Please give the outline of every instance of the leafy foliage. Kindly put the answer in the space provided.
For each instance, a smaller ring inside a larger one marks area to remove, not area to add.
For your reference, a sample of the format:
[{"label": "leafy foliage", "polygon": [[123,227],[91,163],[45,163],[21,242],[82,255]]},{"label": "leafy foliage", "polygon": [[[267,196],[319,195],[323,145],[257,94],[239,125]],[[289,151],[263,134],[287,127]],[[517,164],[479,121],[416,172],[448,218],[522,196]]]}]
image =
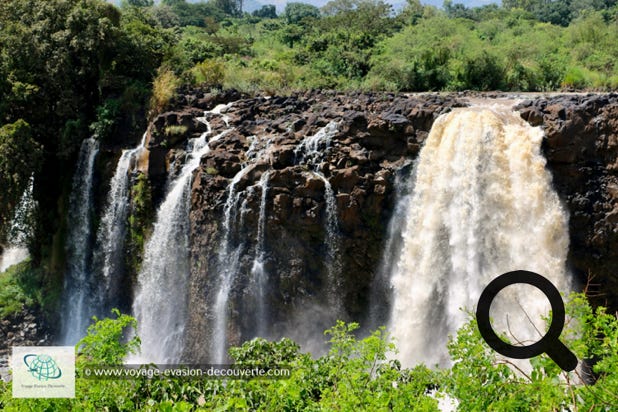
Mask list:
[{"label": "leafy foliage", "polygon": [[128,332],[136,327],[135,319],[114,310],[115,318],[101,320],[90,326],[87,336],[78,345],[81,351],[78,361],[77,397],[71,404],[66,400],[27,400],[10,398],[10,383],[0,397],[1,404],[8,410],[73,408],[77,410],[107,409],[122,410],[148,409],[152,410],[358,410],[437,411],[439,397],[449,396],[461,411],[539,410],[544,411],[575,410],[610,410],[616,404],[618,384],[618,319],[601,307],[593,309],[582,294],[573,294],[567,303],[567,326],[561,338],[582,359],[588,359],[591,375],[583,376],[580,371],[565,373],[545,355],[531,359],[528,372],[506,359],[501,359],[482,340],[474,320],[469,320],[450,341],[447,347],[453,362],[449,369],[431,370],[422,365],[404,370],[396,359],[396,349],[382,327],[361,340],[353,336],[359,325],[340,322],[325,332],[330,346],[328,353],[316,359],[301,352],[297,344],[287,338],[272,343],[258,337],[228,351],[238,365],[289,368],[291,376],[280,379],[220,380],[140,377],[132,380],[89,380],[78,373],[85,364],[114,364],[139,348],[139,339]]},{"label": "leafy foliage", "polygon": [[330,346],[328,353],[316,359],[301,352],[297,344],[287,338],[272,343],[258,337],[228,351],[238,365],[289,368],[291,376],[280,379],[220,380],[212,379],[150,378],[142,377],[131,380],[92,380],[81,376],[80,371],[86,364],[116,364],[129,354],[138,350],[140,339],[129,332],[137,327],[135,319],[113,310],[115,318],[99,320],[89,327],[88,334],[79,344],[77,396],[75,400],[34,400],[14,399],[10,397],[10,384],[4,388],[0,403],[7,410],[101,409],[120,410],[308,410],[358,410],[437,411],[439,397],[449,396],[461,411],[539,410],[544,411],[575,410],[610,410],[616,404],[618,384],[618,319],[601,307],[593,309],[582,294],[573,294],[567,303],[567,326],[561,338],[582,359],[589,359],[592,375],[582,376],[580,371],[565,373],[545,355],[531,359],[528,372],[495,354],[481,338],[474,320],[467,322],[450,341],[447,347],[453,362],[450,368],[432,371],[421,364],[405,370],[396,359],[396,348],[382,327],[361,340],[353,336],[359,325],[340,322],[325,332]]},{"label": "leafy foliage", "polygon": [[[8,222],[11,217],[17,203],[25,190],[31,175],[39,166],[42,156],[42,148],[33,138],[30,125],[20,118],[14,123],[6,124],[0,127],[0,186],[2,190],[0,194],[0,228],[8,228]],[[1,240],[6,233],[0,233]]]},{"label": "leafy foliage", "polygon": [[102,365],[115,365],[121,363],[124,358],[130,354],[137,353],[141,342],[137,336],[129,336],[128,333],[137,329],[137,321],[133,318],[127,315],[121,314],[118,309],[113,309],[112,312],[116,317],[115,319],[109,318],[99,320],[93,316],[94,323],[88,327],[87,335],[76,345],[83,357],[81,360],[85,362]]}]

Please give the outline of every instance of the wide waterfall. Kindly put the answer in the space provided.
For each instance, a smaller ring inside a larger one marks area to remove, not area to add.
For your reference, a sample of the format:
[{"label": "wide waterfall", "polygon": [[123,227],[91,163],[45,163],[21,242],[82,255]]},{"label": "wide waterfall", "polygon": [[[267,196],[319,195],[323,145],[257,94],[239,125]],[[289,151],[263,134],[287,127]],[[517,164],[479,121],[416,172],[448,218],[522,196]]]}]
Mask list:
[{"label": "wide waterfall", "polygon": [[[455,109],[437,119],[420,153],[411,196],[402,198],[409,203],[399,259],[392,269],[391,280],[393,297],[389,328],[400,350],[399,357],[406,367],[421,362],[428,365],[447,364],[446,341],[468,319],[465,310],[473,311],[484,287],[494,278],[506,272],[520,269],[534,271],[548,278],[562,292],[568,292],[570,285],[566,278],[565,262],[568,249],[567,215],[551,185],[551,176],[545,168],[545,160],[539,151],[543,135],[541,129],[531,127],[515,113],[494,108]],[[541,318],[549,314],[549,303],[541,292],[530,286],[508,286],[494,301],[491,312],[496,331],[506,333],[513,341],[528,344],[539,339],[545,327]]]},{"label": "wide waterfall", "polygon": [[145,247],[145,255],[138,278],[138,284],[133,305],[133,312],[138,321],[138,333],[142,342],[140,360],[150,362],[171,363],[179,361],[184,345],[184,330],[187,317],[187,300],[189,273],[189,219],[191,184],[194,172],[200,164],[200,160],[210,149],[209,144],[224,136],[232,130],[230,128],[207,140],[211,131],[206,119],[211,114],[219,114],[223,108],[218,106],[210,112],[206,112],[203,121],[207,123],[209,131],[189,142],[187,159],[180,173],[169,183],[166,197],[158,210],[153,232]]},{"label": "wide waterfall", "polygon": [[74,175],[69,203],[68,224],[68,231],[66,243],[68,266],[64,284],[64,312],[62,320],[62,340],[65,344],[74,345],[84,333],[95,308],[96,297],[93,289],[93,281],[89,268],[92,245],[92,235],[93,185],[94,164],[99,148],[99,142],[93,138],[83,140],[80,150],[77,166]]}]

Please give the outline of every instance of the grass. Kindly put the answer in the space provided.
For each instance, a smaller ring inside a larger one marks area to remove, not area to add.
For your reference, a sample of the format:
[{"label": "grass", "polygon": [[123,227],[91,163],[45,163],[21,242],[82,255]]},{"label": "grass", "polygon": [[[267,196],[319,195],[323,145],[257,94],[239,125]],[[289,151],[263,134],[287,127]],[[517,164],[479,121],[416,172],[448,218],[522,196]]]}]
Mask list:
[{"label": "grass", "polygon": [[187,131],[188,130],[187,126],[181,125],[171,125],[173,126],[169,126],[165,127],[165,134],[170,137],[175,136],[180,136],[184,135]]}]

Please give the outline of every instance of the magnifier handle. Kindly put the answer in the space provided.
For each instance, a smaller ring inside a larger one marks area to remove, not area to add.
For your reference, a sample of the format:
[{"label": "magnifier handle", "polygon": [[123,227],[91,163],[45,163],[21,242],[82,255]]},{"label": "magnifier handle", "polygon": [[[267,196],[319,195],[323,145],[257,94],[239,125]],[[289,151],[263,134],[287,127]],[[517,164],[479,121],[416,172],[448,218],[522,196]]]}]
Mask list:
[{"label": "magnifier handle", "polygon": [[578,360],[574,353],[569,350],[560,340],[554,340],[548,347],[546,352],[551,359],[559,366],[564,370],[568,372],[574,370],[578,364]]}]

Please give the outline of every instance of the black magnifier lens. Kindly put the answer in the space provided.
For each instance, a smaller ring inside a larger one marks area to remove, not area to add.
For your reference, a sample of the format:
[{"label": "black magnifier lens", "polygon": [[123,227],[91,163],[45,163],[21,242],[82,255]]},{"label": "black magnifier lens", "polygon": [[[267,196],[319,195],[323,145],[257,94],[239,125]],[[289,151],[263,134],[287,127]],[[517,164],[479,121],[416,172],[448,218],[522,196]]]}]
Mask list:
[{"label": "black magnifier lens", "polygon": [[[565,371],[570,371],[576,368],[578,361],[576,357],[559,339],[564,326],[565,318],[565,310],[563,301],[558,290],[548,279],[534,272],[519,270],[506,273],[498,277],[488,284],[481,294],[477,307],[476,316],[479,330],[483,338],[493,350],[505,356],[518,359],[525,359],[537,356],[543,353],[547,353],[549,357]],[[552,308],[552,320],[548,332],[538,341],[531,345],[525,346],[515,346],[501,340],[491,326],[489,312],[492,301],[503,288],[514,284],[529,284],[541,290],[549,300]]]}]

